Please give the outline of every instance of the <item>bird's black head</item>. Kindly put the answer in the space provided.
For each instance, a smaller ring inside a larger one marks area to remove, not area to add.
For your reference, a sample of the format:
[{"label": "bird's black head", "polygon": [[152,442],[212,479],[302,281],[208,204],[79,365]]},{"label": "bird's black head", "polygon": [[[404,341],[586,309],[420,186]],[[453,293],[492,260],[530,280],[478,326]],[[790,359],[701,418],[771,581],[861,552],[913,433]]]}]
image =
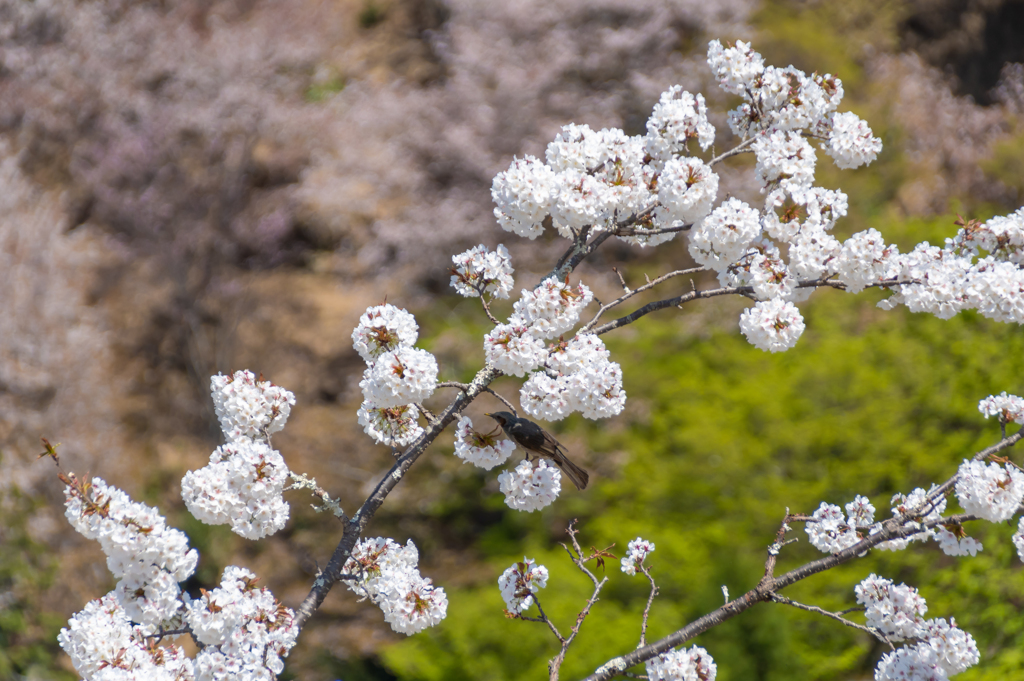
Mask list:
[{"label": "bird's black head", "polygon": [[517,419],[512,413],[505,411],[498,412],[485,414],[495,420],[502,428],[513,425]]}]

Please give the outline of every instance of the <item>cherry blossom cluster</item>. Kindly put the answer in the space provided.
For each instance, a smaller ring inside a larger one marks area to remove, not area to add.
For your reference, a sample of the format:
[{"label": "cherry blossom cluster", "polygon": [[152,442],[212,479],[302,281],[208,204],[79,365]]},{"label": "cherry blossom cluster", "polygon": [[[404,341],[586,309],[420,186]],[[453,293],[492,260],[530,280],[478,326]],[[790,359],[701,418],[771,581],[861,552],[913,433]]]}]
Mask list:
[{"label": "cherry blossom cluster", "polygon": [[581,334],[564,343],[560,343],[553,348],[545,370],[533,373],[520,389],[520,400],[523,410],[531,416],[551,421],[563,419],[575,411],[590,419],[605,418],[619,414],[625,406],[626,394],[622,384],[622,372],[619,363],[610,361],[609,354],[600,338],[592,334]]},{"label": "cherry blossom cluster", "polygon": [[717,676],[717,666],[711,656],[705,649],[698,646],[689,649],[679,650],[670,650],[651,659],[646,662],[646,670],[649,678],[653,681],[714,681]]},{"label": "cherry blossom cluster", "polygon": [[947,621],[941,618],[926,620],[927,604],[914,588],[904,585],[895,585],[891,581],[872,574],[855,588],[858,603],[864,606],[867,625],[892,641],[915,640],[914,645],[906,646],[884,656],[876,669],[875,681],[905,681],[911,679],[942,681],[976,664],[980,658],[977,646],[972,636],[956,626],[955,620]]},{"label": "cherry blossom cluster", "polygon": [[283,671],[283,659],[295,644],[298,631],[292,610],[280,604],[267,588],[256,588],[256,575],[243,568],[228,565],[223,574],[221,585],[210,591],[204,590],[201,597],[189,603],[186,619],[193,635],[204,647],[196,655],[194,666],[196,681],[213,681],[241,678],[257,681],[270,681]]},{"label": "cherry blossom cluster", "polygon": [[1024,497],[1024,473],[1018,468],[1010,464],[1006,465],[977,461],[965,460],[959,469],[955,484],[955,493],[962,508],[968,513],[991,522],[999,523],[1010,519],[1015,515]]},{"label": "cherry blossom cluster", "polygon": [[584,227],[594,232],[614,229],[631,216],[644,215],[631,234],[618,237],[639,246],[658,245],[675,237],[675,231],[658,231],[690,225],[708,213],[717,193],[718,178],[700,159],[685,157],[689,140],[696,140],[701,149],[707,150],[714,138],[714,129],[708,121],[704,99],[675,86],[663,93],[647,123],[646,136],[629,136],[619,129],[592,130],[588,125],[566,125],[546,149],[546,163],[531,156],[514,159],[509,169],[496,176],[492,185],[492,197],[496,206],[494,213],[503,229],[533,240],[544,231],[543,221],[550,216],[554,228],[563,236],[570,239]]},{"label": "cherry blossom cluster", "polygon": [[418,422],[419,410],[415,404],[410,404],[387,408],[375,408],[371,402],[364,401],[357,412],[358,423],[364,427],[364,432],[377,442],[393,447],[406,447],[422,435],[424,431]]},{"label": "cherry blossom cluster", "polygon": [[504,571],[498,578],[498,583],[500,591],[508,612],[514,615],[520,614],[531,606],[535,600],[534,595],[542,588],[546,587],[549,574],[547,568],[542,565],[537,565],[535,561],[524,557],[523,561],[515,563]]},{"label": "cherry blossom cluster", "polygon": [[292,393],[267,381],[258,380],[252,372],[246,370],[237,372],[231,376],[218,375],[211,377],[211,392],[217,417],[227,441],[234,442],[244,439],[266,439],[269,435],[282,429],[290,413],[290,407],[296,403]]},{"label": "cherry blossom cluster", "polygon": [[188,548],[187,536],[179,530],[167,527],[165,520],[154,507],[134,501],[123,491],[95,478],[89,483],[80,483],[73,477],[65,489],[65,515],[74,529],[87,538],[98,541],[107,558],[108,569],[119,581],[110,595],[116,599],[128,618],[139,624],[157,626],[176,617],[181,607],[179,583],[192,576],[198,561],[198,552]]},{"label": "cherry blossom cluster", "polygon": [[419,553],[411,539],[404,547],[391,540],[380,537],[358,541],[342,571],[354,577],[348,584],[350,589],[367,597],[382,610],[386,622],[397,632],[410,635],[437,624],[446,617],[448,601],[443,588],[433,586],[432,581],[419,573],[418,566]]},{"label": "cherry blossom cluster", "polygon": [[860,530],[866,530],[874,521],[875,509],[867,498],[858,495],[853,502],[846,504],[846,516],[840,507],[823,502],[812,516],[814,522],[808,522],[805,527],[810,543],[819,550],[828,553],[835,553],[855,544],[863,538]]},{"label": "cherry blossom cluster", "polygon": [[511,472],[507,470],[498,475],[499,490],[505,495],[505,504],[515,510],[531,512],[542,509],[554,502],[561,490],[561,472],[556,466],[543,459],[531,461],[523,459]]},{"label": "cherry blossom cluster", "polygon": [[188,510],[197,520],[210,525],[228,524],[233,532],[247,539],[257,540],[283,529],[290,515],[290,507],[282,496],[290,474],[281,454],[264,442],[242,441],[223,444],[211,454],[208,465],[196,471],[188,471],[181,481],[181,494]]},{"label": "cherry blossom cluster", "polygon": [[1024,399],[1014,395],[1008,395],[1005,391],[998,395],[988,396],[979,402],[979,411],[987,418],[994,416],[998,418],[1001,423],[1013,422],[1024,425]]},{"label": "cherry blossom cluster", "polygon": [[[566,341],[563,336],[575,327],[582,311],[594,298],[590,289],[581,283],[576,288],[549,277],[533,290],[523,290],[508,324],[500,324],[484,337],[484,349],[487,362],[505,374],[517,376],[531,374],[520,390],[520,400],[524,411],[533,417],[551,421],[563,419],[578,410],[585,418],[597,419],[617,415],[624,407],[626,394],[623,388],[621,367],[611,360],[602,340],[594,334],[580,333]],[[558,337],[558,341],[549,347],[543,341]]]},{"label": "cherry blossom cluster", "polygon": [[195,679],[193,664],[180,646],[172,644],[157,646],[147,636],[147,628],[132,623],[115,594],[111,593],[87,603],[83,609],[72,617],[58,635],[58,641],[62,649],[68,654],[75,669],[83,679],[170,679],[188,681]]},{"label": "cherry blossom cluster", "polygon": [[413,347],[418,339],[418,326],[413,315],[405,310],[389,304],[369,307],[361,317],[352,334],[353,347],[368,365],[372,365],[376,358],[385,353],[395,351],[402,347]]},{"label": "cherry blossom cluster", "polygon": [[[895,551],[904,549],[913,541],[935,540],[943,552],[951,556],[974,556],[983,549],[982,544],[965,534],[961,526],[945,526],[925,527],[918,520],[931,521],[939,520],[946,507],[946,498],[941,496],[926,505],[927,493],[919,487],[909,495],[897,494],[891,499],[893,517],[903,518],[904,526],[915,530],[915,534],[878,544],[878,549]],[[874,522],[875,508],[866,497],[858,495],[853,502],[847,503],[845,517],[840,507],[823,502],[812,516],[812,521],[804,527],[811,544],[823,552],[836,553],[854,545],[866,536],[880,532],[882,525]]]},{"label": "cherry blossom cluster", "polygon": [[621,560],[621,571],[633,577],[639,569],[640,570],[646,557],[655,550],[655,544],[638,536],[636,539],[629,542],[627,548],[627,553]]},{"label": "cherry blossom cluster", "polygon": [[[807,138],[819,138],[840,167],[854,167],[874,160],[881,143],[854,114],[836,114],[843,92],[841,82],[830,76],[807,76],[797,69],[765,66],[762,58],[744,43],[725,49],[715,40],[709,45],[708,62],[723,88],[747,100],[729,119],[734,132],[749,142],[757,158],[756,176],[769,196],[763,213],[734,198],[714,208],[720,179],[705,161],[689,154],[691,139],[704,151],[713,143],[715,131],[708,121],[704,98],[673,86],[662,95],[647,123],[647,135],[630,137],[618,129],[593,130],[586,126],[566,125],[546,150],[546,163],[530,156],[514,160],[508,170],[496,175],[492,187],[495,215],[503,229],[533,239],[542,233],[548,217],[559,234],[572,239],[585,227],[592,233],[629,226],[631,231],[618,237],[642,246],[661,244],[691,225],[690,252],[698,262],[719,272],[724,285],[754,286],[759,302],[741,325],[746,336],[760,348],[775,351],[791,348],[803,330],[803,320],[793,303],[810,293],[796,288],[797,276],[816,278],[825,275],[825,266],[837,256],[841,244],[826,232],[847,210],[844,194],[813,187],[815,154]],[[538,351],[527,342],[512,343],[526,366],[537,361]],[[783,263],[778,247],[764,235],[789,244],[791,264]],[[775,210],[791,199],[783,229]],[[499,333],[521,340],[523,333],[504,329]],[[795,220],[795,213],[803,211],[809,216],[803,225]],[[519,365],[517,376],[530,370]]]},{"label": "cherry blossom cluster", "polygon": [[[999,321],[1024,322],[1024,209],[981,223],[970,221],[942,248],[923,242],[904,255],[872,228],[841,242],[829,232],[848,209],[844,192],[815,187],[815,139],[840,168],[855,168],[875,160],[882,143],[856,114],[836,111],[844,95],[841,80],[829,75],[808,75],[797,69],[769,66],[746,42],[727,47],[713,40],[708,47],[708,64],[722,88],[743,98],[743,103],[729,115],[730,128],[756,157],[755,176],[766,197],[761,210],[732,197],[715,207],[719,178],[705,160],[689,155],[691,139],[706,150],[714,138],[703,97],[672,87],[662,95],[647,124],[647,135],[631,137],[616,129],[595,131],[586,126],[567,125],[547,148],[545,162],[526,156],[495,177],[491,193],[501,228],[532,239],[542,233],[547,218],[562,236],[575,239],[585,227],[592,233],[612,230],[631,243],[654,245],[689,227],[689,252],[697,262],[716,271],[722,286],[752,287],[756,303],[740,317],[740,330],[754,346],[773,353],[793,347],[806,327],[796,303],[808,298],[816,283],[833,278],[855,294],[869,286],[884,286],[895,293],[879,305],[888,310],[898,305],[948,318],[967,308]],[[523,375],[539,361],[540,350],[517,328],[495,331],[511,347],[510,374]],[[551,381],[538,378],[537,392],[560,392]],[[564,407],[555,399],[544,414]]]},{"label": "cherry blossom cluster", "polygon": [[507,299],[511,293],[514,282],[510,256],[504,245],[499,244],[495,251],[489,251],[482,244],[452,257],[454,265],[451,271],[451,284],[461,296],[470,297],[478,297],[486,293],[496,298]]},{"label": "cherry blossom cluster", "polygon": [[515,443],[510,440],[499,435],[500,429],[497,428],[487,433],[481,433],[475,430],[471,419],[466,416],[461,416],[456,428],[455,455],[466,463],[470,463],[485,470],[490,470],[505,463],[509,458],[515,449]]},{"label": "cherry blossom cluster", "polygon": [[[273,534],[283,528],[290,516],[290,507],[282,497],[290,472],[281,454],[269,445],[269,433],[282,429],[295,399],[292,393],[266,381],[256,381],[250,371],[238,371],[231,377],[218,375],[211,378],[211,392],[227,443],[214,450],[206,467],[185,473],[181,485],[182,498],[190,512],[200,521],[210,525],[227,524],[238,535],[253,540]],[[248,424],[243,430],[241,423]]]},{"label": "cherry blossom cluster", "polygon": [[[89,485],[79,483],[72,475],[67,489],[66,515],[73,526],[86,537],[97,540],[107,554],[111,573],[121,578],[112,592],[87,604],[62,630],[57,640],[85,679],[165,679],[205,681],[234,678],[271,681],[284,669],[282,659],[294,645],[297,632],[292,611],[279,604],[267,589],[255,589],[255,575],[241,568],[228,567],[220,587],[193,601],[178,585],[193,575],[199,557],[195,549],[187,550],[187,537],[178,530],[168,528],[157,510],[132,500],[123,492],[96,478]],[[158,645],[154,637],[169,631],[171,640],[188,630],[204,648],[191,660],[178,645]],[[265,445],[244,440],[226,446]]]},{"label": "cherry blossom cluster", "polygon": [[353,346],[368,365],[359,384],[365,398],[358,411],[358,421],[364,428],[364,432],[378,442],[393,447],[406,447],[420,437],[424,432],[418,421],[420,411],[416,404],[430,396],[436,388],[438,369],[436,359],[427,351],[413,347],[418,338],[418,327],[412,314],[389,304],[370,307],[362,316],[352,334]]}]

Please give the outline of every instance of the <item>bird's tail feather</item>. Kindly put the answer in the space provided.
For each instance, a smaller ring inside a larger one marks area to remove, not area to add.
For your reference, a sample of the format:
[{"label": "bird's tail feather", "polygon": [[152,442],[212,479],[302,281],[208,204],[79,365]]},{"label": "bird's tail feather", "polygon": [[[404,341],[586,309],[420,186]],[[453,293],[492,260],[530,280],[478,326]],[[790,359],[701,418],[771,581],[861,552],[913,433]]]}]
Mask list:
[{"label": "bird's tail feather", "polygon": [[589,481],[589,475],[586,470],[578,466],[571,461],[560,451],[557,451],[558,456],[552,459],[560,468],[577,488],[579,490],[585,489]]}]

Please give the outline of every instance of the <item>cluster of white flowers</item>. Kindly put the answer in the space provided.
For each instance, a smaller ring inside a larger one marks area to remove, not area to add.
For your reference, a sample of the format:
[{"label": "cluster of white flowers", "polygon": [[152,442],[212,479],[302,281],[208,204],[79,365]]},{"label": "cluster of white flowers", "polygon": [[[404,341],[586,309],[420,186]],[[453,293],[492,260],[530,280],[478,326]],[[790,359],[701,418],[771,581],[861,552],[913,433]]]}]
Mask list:
[{"label": "cluster of white flowers", "polygon": [[487,362],[507,375],[524,376],[534,371],[521,388],[521,403],[525,412],[533,417],[548,420],[559,420],[578,410],[587,418],[598,419],[619,414],[624,407],[626,394],[623,388],[621,367],[612,360],[602,341],[593,334],[577,334],[566,341],[561,339],[548,348],[543,340],[563,337],[577,325],[582,311],[594,298],[590,289],[581,283],[576,288],[550,277],[533,290],[523,290],[508,324],[500,324],[484,337],[484,349]]},{"label": "cluster of white flowers", "polygon": [[514,564],[504,571],[497,581],[508,612],[517,615],[530,607],[534,601],[534,596],[540,588],[546,587],[549,574],[547,568],[542,565],[537,565],[534,560],[524,557],[523,561]]},{"label": "cluster of white flowers", "polygon": [[[908,537],[892,540],[878,544],[879,549],[895,551],[904,549],[913,541],[934,539],[944,553],[951,556],[974,556],[983,549],[982,543],[966,535],[960,526],[924,528],[920,521],[934,521],[939,519],[946,506],[945,498],[940,496],[924,509],[927,492],[919,488],[909,495],[897,494],[892,498],[892,512],[895,517],[903,517],[905,526],[917,531]],[[875,508],[866,497],[858,495],[854,500],[846,505],[846,516],[840,507],[823,502],[812,516],[813,520],[804,526],[812,545],[826,553],[836,553],[854,545],[868,534],[874,535],[881,530],[881,523],[874,523]]]},{"label": "cluster of white flowers", "polygon": [[940,548],[946,555],[955,556],[975,556],[984,549],[982,543],[964,533],[962,527],[953,527],[952,530],[945,527],[939,526],[934,529],[934,538]]},{"label": "cluster of white flowers", "polygon": [[1020,266],[1024,264],[1024,207],[1007,216],[996,216],[982,224],[975,221],[968,222],[953,241],[953,245],[974,255],[978,254],[979,249],[987,251],[993,256]]},{"label": "cluster of white flowers", "polygon": [[352,334],[354,347],[367,364],[360,385],[364,399],[358,412],[358,419],[365,432],[376,441],[394,447],[408,446],[423,434],[423,430],[418,423],[419,410],[415,405],[432,395],[437,385],[438,365],[433,355],[425,350],[413,347],[418,337],[418,327],[412,314],[389,304],[367,308]]},{"label": "cluster of white flowers", "polygon": [[372,364],[379,355],[405,347],[412,347],[418,339],[418,326],[413,315],[405,310],[389,304],[385,304],[368,308],[359,321],[352,334],[353,347],[367,364]]},{"label": "cluster of white flowers", "polygon": [[655,544],[638,536],[636,539],[629,542],[627,548],[627,553],[621,560],[621,571],[633,577],[641,567],[646,557],[655,550]]},{"label": "cluster of white flowers", "polygon": [[[904,518],[902,526],[917,531],[909,536],[880,543],[876,547],[882,550],[896,551],[905,549],[910,543],[918,541],[925,541],[934,537],[935,533],[933,529],[924,527],[920,521],[931,522],[939,520],[947,505],[945,496],[940,496],[927,503],[928,492],[921,488],[917,488],[908,495],[898,493],[893,496],[890,505],[893,518]],[[881,522],[871,527],[871,534],[875,534],[881,530]]]},{"label": "cluster of white flowers", "polygon": [[799,310],[793,303],[779,299],[773,299],[766,301],[760,301],[743,312],[740,319],[740,329],[749,342],[760,349],[773,352],[784,351],[794,346],[805,329],[803,318]]},{"label": "cluster of white flowers", "polygon": [[451,271],[451,284],[461,296],[470,297],[477,297],[486,292],[496,298],[507,299],[513,287],[513,270],[509,253],[500,243],[495,251],[488,251],[483,244],[452,257],[454,265]]},{"label": "cluster of white flowers", "polygon": [[497,435],[500,429],[496,429],[488,433],[480,433],[474,430],[472,420],[466,416],[461,416],[456,428],[455,455],[465,462],[473,464],[486,470],[490,470],[497,466],[505,463],[515,449],[515,443],[508,439]]},{"label": "cluster of white flowers", "polygon": [[1024,473],[1012,465],[987,464],[982,461],[965,460],[959,469],[955,484],[955,493],[963,509],[968,513],[992,522],[1002,522],[1011,518],[1015,515],[1024,497]]},{"label": "cluster of white flowers", "polygon": [[[235,678],[269,681],[283,670],[283,658],[293,646],[298,632],[292,611],[279,604],[267,589],[254,589],[255,575],[241,568],[227,567],[221,586],[193,601],[178,585],[193,575],[199,555],[188,548],[184,533],[168,528],[156,509],[133,501],[123,492],[95,478],[90,485],[72,484],[67,489],[66,515],[74,527],[86,537],[98,540],[108,556],[108,568],[121,579],[112,592],[91,602],[71,619],[57,638],[84,679],[171,679],[205,681]],[[192,661],[179,646],[154,646],[148,637],[167,631],[179,631],[186,626],[203,646]],[[244,439],[225,447],[264,446]]]},{"label": "cluster of white flowers", "polygon": [[831,118],[831,132],[827,142],[824,146],[825,152],[834,159],[836,166],[842,169],[856,168],[869,163],[875,159],[882,148],[881,140],[874,136],[867,123],[851,112],[835,113]]},{"label": "cluster of white flowers", "polygon": [[140,624],[156,626],[175,617],[181,607],[179,583],[193,575],[199,556],[195,549],[189,549],[187,536],[179,530],[167,527],[164,519],[155,508],[132,500],[124,491],[109,485],[100,478],[93,478],[90,484],[68,484],[65,489],[65,515],[74,529],[87,538],[98,541],[107,558],[108,569],[119,581],[112,593],[130,619]]},{"label": "cluster of white flowers", "polygon": [[277,532],[285,526],[290,514],[290,508],[283,498],[283,492],[290,473],[281,454],[269,446],[269,434],[282,428],[295,400],[293,393],[265,381],[256,381],[250,371],[238,371],[231,378],[220,375],[211,378],[211,392],[227,443],[216,449],[211,455],[208,465],[198,470],[187,472],[182,481],[182,497],[189,511],[202,522],[213,525],[229,524],[233,532],[246,538],[255,540]]},{"label": "cluster of white flowers", "polygon": [[671,650],[651,659],[646,662],[646,670],[649,678],[653,681],[714,681],[717,676],[717,666],[710,654],[704,649],[698,646],[685,650]]},{"label": "cluster of white flowers", "polygon": [[509,324],[502,324],[497,326],[484,337],[484,348],[486,361],[500,371],[508,375],[521,377],[540,366],[548,355],[543,340],[530,333],[528,327]]},{"label": "cluster of white flowers", "polygon": [[855,588],[858,603],[865,607],[867,626],[877,629],[892,640],[898,641],[916,637],[923,622],[928,606],[916,589],[902,584],[897,586],[891,581],[872,574]]},{"label": "cluster of white flowers", "polygon": [[248,539],[259,539],[281,530],[289,519],[290,508],[283,498],[284,487],[290,476],[282,455],[264,442],[242,440],[221,445],[211,454],[209,464],[199,470],[187,472],[181,481],[182,497],[190,513],[202,522],[211,525],[229,524],[233,532]]},{"label": "cluster of white flowers", "polygon": [[758,212],[745,203],[735,198],[730,199],[712,211],[710,215],[691,230],[689,251],[696,261],[717,271],[723,271],[739,259],[747,252],[747,248],[761,232],[760,220]]},{"label": "cluster of white flowers", "polygon": [[755,173],[763,188],[778,187],[791,195],[800,195],[813,185],[816,160],[814,149],[802,135],[793,131],[776,130],[756,137],[752,147],[757,159]]},{"label": "cluster of white flowers", "polygon": [[267,381],[258,380],[252,372],[244,370],[229,376],[219,374],[211,378],[211,392],[217,417],[228,443],[244,439],[263,439],[284,427],[295,399],[292,393]]},{"label": "cluster of white flowers", "polygon": [[[881,141],[873,135],[867,124],[854,114],[835,112],[844,94],[841,81],[829,74],[809,76],[794,67],[781,68],[765,65],[762,56],[751,49],[750,44],[739,41],[732,47],[724,48],[718,40],[710,42],[707,55],[709,66],[723,89],[744,99],[743,103],[729,114],[729,124],[734,133],[743,138],[770,136],[783,131],[825,137],[823,147],[840,168],[854,168],[874,160],[881,149]],[[801,153],[806,162],[808,154]]]},{"label": "cluster of white flowers", "polygon": [[244,568],[229,566],[224,571],[221,584],[218,588],[203,592],[202,596],[189,604],[186,620],[194,636],[204,646],[196,655],[194,666],[196,681],[216,681],[229,678],[242,678],[257,681],[270,681],[283,671],[283,659],[295,644],[298,631],[293,611],[279,603],[268,588],[255,588],[256,575]]},{"label": "cluster of white flowers", "polygon": [[544,508],[554,502],[561,490],[561,472],[555,465],[548,463],[544,458],[533,462],[524,460],[511,471],[505,471],[498,475],[499,489],[505,496],[505,504],[515,510],[530,512]]},{"label": "cluster of white flowers", "polygon": [[811,517],[815,520],[805,525],[805,530],[812,545],[824,553],[837,553],[855,544],[863,538],[862,530],[868,528],[874,521],[875,509],[866,498],[858,495],[855,500],[846,505],[847,515],[844,515],[840,507],[823,502]]},{"label": "cluster of white flowers", "polygon": [[381,608],[386,622],[397,632],[411,635],[440,622],[446,616],[448,601],[443,588],[433,586],[431,579],[422,577],[418,569],[419,552],[411,540],[403,547],[392,540],[378,537],[371,539],[363,539],[357,543],[344,567],[343,572],[356,578],[347,582],[350,589],[367,597]]},{"label": "cluster of white flowers", "polygon": [[416,405],[410,404],[387,408],[375,407],[372,402],[364,401],[357,412],[358,421],[364,428],[364,432],[377,442],[393,447],[404,447],[412,443],[424,433],[423,429],[418,422],[419,410]]},{"label": "cluster of white flowers", "polygon": [[998,395],[990,395],[979,402],[979,411],[987,418],[994,416],[998,418],[1002,423],[1013,422],[1024,425],[1024,399],[1014,395],[1009,395],[1005,391]]},{"label": "cluster of white flowers", "polygon": [[575,289],[566,282],[561,282],[551,277],[543,281],[533,290],[522,289],[520,298],[514,305],[514,312],[508,321],[514,326],[526,327],[531,336],[541,339],[551,339],[569,331],[578,323],[581,312],[593,299],[593,292],[581,282]]},{"label": "cluster of white flowers", "polygon": [[[874,161],[882,143],[856,114],[836,111],[844,95],[841,81],[830,75],[809,75],[793,67],[772,67],[746,42],[727,47],[714,40],[708,46],[707,62],[723,90],[743,97],[743,103],[728,116],[730,126],[756,156],[755,174],[767,198],[761,211],[733,198],[716,207],[719,176],[687,146],[694,139],[705,150],[715,138],[703,97],[672,87],[663,94],[647,123],[646,137],[628,137],[620,130],[595,131],[586,126],[567,125],[547,148],[546,163],[534,158],[518,159],[494,180],[495,215],[504,229],[535,239],[549,216],[562,236],[572,237],[585,227],[594,232],[628,226],[631,231],[619,237],[640,245],[656,245],[690,224],[689,252],[698,262],[717,271],[722,286],[752,286],[758,303],[741,318],[741,329],[751,344],[773,353],[793,347],[805,328],[795,304],[809,297],[814,289],[799,282],[835,278],[853,293],[882,284],[895,293],[878,305],[888,310],[900,304],[947,319],[967,308],[999,321],[1024,322],[1024,208],[1008,216],[967,224],[942,248],[923,243],[904,255],[873,229],[854,235],[843,244],[828,232],[848,210],[843,192],[815,187],[816,152],[809,140],[818,139],[839,168],[854,168]],[[542,413],[555,416],[569,410],[561,395],[542,401]],[[565,384],[540,378],[536,388],[564,394]],[[522,375],[535,357],[514,368]],[[561,332],[553,331],[538,337],[553,338]]]},{"label": "cluster of white flowers", "polygon": [[976,664],[980,658],[977,646],[972,636],[956,626],[955,620],[947,621],[941,618],[926,620],[927,605],[916,589],[902,584],[897,586],[891,581],[872,574],[855,588],[858,603],[864,606],[868,626],[874,628],[893,641],[913,639],[919,642],[884,655],[875,672],[875,681],[908,681],[916,679],[942,681]]},{"label": "cluster of white flowers", "polygon": [[181,647],[173,644],[154,647],[150,645],[144,628],[133,624],[114,594],[108,594],[86,604],[82,611],[76,613],[58,635],[58,643],[69,656],[76,671],[85,679],[170,679],[189,681],[195,678],[192,662]]},{"label": "cluster of white flowers", "polygon": [[843,244],[841,252],[835,260],[834,265],[838,280],[847,286],[847,292],[858,293],[870,284],[881,280],[892,270],[894,262],[899,254],[895,246],[886,244],[881,234],[873,228],[853,235]]},{"label": "cluster of white flowers", "polygon": [[705,100],[676,86],[663,93],[647,123],[646,136],[629,136],[619,129],[593,130],[585,125],[566,125],[546,149],[546,163],[531,156],[513,160],[509,169],[498,174],[491,185],[495,216],[503,229],[533,240],[544,231],[543,221],[550,216],[553,226],[564,237],[571,238],[585,227],[595,232],[614,229],[631,216],[646,215],[645,220],[634,226],[636,233],[620,237],[638,246],[656,245],[672,239],[676,232],[659,232],[667,228],[679,228],[706,216],[717,193],[718,177],[698,159],[683,158],[691,138],[705,151],[714,139],[714,127],[707,121]]},{"label": "cluster of white flowers", "polygon": [[706,150],[714,141],[715,128],[708,122],[705,100],[701,94],[693,95],[676,84],[660,95],[659,101],[654,107],[651,115],[646,124],[648,134],[645,140],[645,149],[653,158],[663,162],[667,162],[686,152],[687,143],[692,139],[696,139],[702,150]]},{"label": "cluster of white flowers", "polygon": [[365,400],[378,408],[391,408],[422,401],[431,396],[436,388],[438,369],[437,361],[432,354],[422,348],[403,347],[379,356],[374,363],[365,370],[363,379],[360,384]]},{"label": "cluster of white flowers", "polygon": [[567,341],[563,341],[552,346],[546,365],[547,371],[536,371],[523,385],[520,392],[520,400],[523,408],[529,415],[546,420],[559,420],[578,410],[585,418],[598,419],[617,415],[624,407],[626,398],[620,364],[610,361],[610,354],[599,337],[592,334],[580,334]]}]

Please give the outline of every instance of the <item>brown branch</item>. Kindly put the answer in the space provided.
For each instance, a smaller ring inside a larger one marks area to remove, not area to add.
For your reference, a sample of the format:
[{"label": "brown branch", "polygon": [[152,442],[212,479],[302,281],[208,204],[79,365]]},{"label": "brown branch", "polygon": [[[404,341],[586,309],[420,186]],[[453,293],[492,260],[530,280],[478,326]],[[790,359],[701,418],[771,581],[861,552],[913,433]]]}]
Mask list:
[{"label": "brown branch", "polygon": [[634,290],[629,290],[621,276],[616,270],[626,292],[617,299],[609,303],[603,305],[597,312],[591,321],[579,330],[578,333],[584,333],[590,330],[602,315],[606,311],[618,305],[632,297],[638,294],[646,291],[669,279],[679,276],[683,276],[689,274],[693,274],[709,270],[705,267],[699,267],[674,271],[657,278]]},{"label": "brown branch", "polygon": [[[913,522],[919,509],[911,509],[906,515],[882,521],[878,532],[837,553],[810,562],[779,577],[773,575],[782,537],[788,529],[787,521],[795,518],[788,513],[777,534],[776,541],[769,547],[764,576],[756,587],[742,596],[703,616],[656,642],[610,660],[583,681],[605,681],[644,661],[684,643],[759,603],[774,600],[778,591],[797,582],[860,557],[879,544],[888,541],[909,537],[940,525],[961,524],[979,519],[971,514],[961,514],[920,522]],[[983,458],[1015,444],[1024,434],[1023,430],[1015,436],[977,453],[975,458]],[[955,479],[955,475],[940,487],[948,488]]]},{"label": "brown branch", "polygon": [[343,535],[324,570],[318,575],[309,593],[296,610],[295,622],[300,629],[320,606],[328,593],[341,576],[343,567],[367,524],[408,470],[437,437],[501,372],[488,365],[479,371],[471,384],[455,398],[422,435],[403,452],[389,471],[378,483],[375,489],[344,527]]},{"label": "brown branch", "polygon": [[587,257],[591,254],[614,233],[610,231],[602,231],[587,242],[587,238],[590,233],[590,226],[584,228],[576,238],[571,246],[558,261],[554,269],[542,278],[541,282],[551,277],[561,282]]},{"label": "brown branch", "polygon": [[643,648],[646,644],[646,636],[648,624],[649,613],[655,598],[659,591],[653,577],[646,566],[641,564],[640,568],[642,572],[648,579],[651,585],[651,591],[645,608],[643,614],[640,640],[638,648]]},{"label": "brown branch", "polygon": [[577,616],[576,622],[572,628],[569,638],[561,639],[561,648],[558,654],[549,663],[549,681],[557,681],[561,665],[564,661],[568,648],[578,634],[583,622],[590,612],[593,606],[597,602],[599,593],[609,578],[605,577],[598,581],[596,577],[585,565],[585,561],[593,557],[583,559],[583,555],[576,538],[578,532],[573,525],[577,521],[573,520],[567,528],[575,553],[563,544],[562,545],[575,565],[590,578],[594,586],[593,592],[584,607]]},{"label": "brown branch", "polygon": [[536,593],[533,593],[531,597],[536,605],[540,614],[540,618],[536,618],[519,614],[515,617],[522,620],[545,623],[564,647],[565,643],[565,639],[560,633],[552,621],[548,617],[544,611]]},{"label": "brown branch", "polygon": [[756,137],[752,137],[745,140],[732,149],[710,160],[707,164],[709,166],[713,166],[723,161],[728,158],[748,151],[748,149],[753,143]]},{"label": "brown branch", "polygon": [[[630,314],[603,325],[590,332],[596,335],[600,335],[629,324],[650,313],[670,307],[678,307],[693,300],[710,298],[725,295],[741,295],[754,299],[753,286],[741,286],[737,287],[725,287],[703,291],[695,290],[677,297],[653,302],[638,309]],[[847,287],[840,282],[830,279],[820,280],[805,280],[797,283],[797,288],[820,287],[828,287],[843,290]],[[877,287],[888,287],[918,283],[914,281],[889,280],[868,285],[868,288]]]}]

